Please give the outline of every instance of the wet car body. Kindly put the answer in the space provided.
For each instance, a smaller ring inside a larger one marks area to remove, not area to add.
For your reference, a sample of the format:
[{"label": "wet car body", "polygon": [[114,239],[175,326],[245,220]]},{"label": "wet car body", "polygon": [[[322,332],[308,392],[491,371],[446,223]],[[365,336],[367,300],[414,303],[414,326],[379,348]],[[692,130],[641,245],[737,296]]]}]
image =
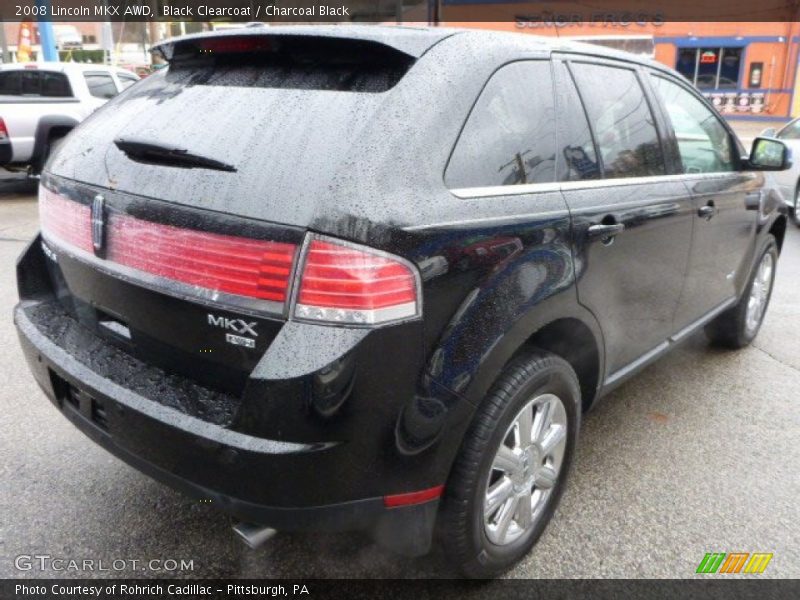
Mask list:
[{"label": "wet car body", "polygon": [[[779,204],[758,174],[743,171],[712,179],[680,175],[663,114],[656,111],[667,171],[662,178],[601,179],[601,169],[571,144],[551,158],[581,172],[581,180],[489,190],[447,187],[442,177],[466,120],[488,80],[502,66],[521,61],[551,61],[556,98],[566,95],[566,63],[572,60],[604,62],[671,75],[666,69],[601,49],[501,34],[393,28],[307,27],[188,38],[163,45],[171,67],[146,79],[85,121],[52,158],[42,178],[43,190],[89,210],[101,195],[107,237],[116,219],[293,246],[291,285],[295,286],[309,236],[320,235],[383,252],[414,265],[437,264],[419,276],[419,315],[372,328],[298,319],[292,291],[278,304],[229,304],[217,294],[168,285],[110,264],[103,249],[81,253],[45,233],[31,243],[17,266],[21,301],[14,314],[27,360],[40,386],[64,415],[96,442],[148,474],[245,520],[284,530],[364,529],[396,551],[419,555],[429,550],[442,491],[473,415],[504,366],[523,349],[535,345],[567,358],[579,376],[583,409],[732,304],[745,288],[758,240],[786,225]],[[361,56],[374,53],[378,75],[357,92],[322,84],[264,81],[256,68],[214,69],[179,58],[200,39],[262,39]],[[194,168],[132,158],[114,141],[133,138],[208,156],[234,169]],[[720,209],[718,238],[703,241],[696,209],[712,196]],[[627,228],[610,243],[586,232],[609,216]],[[184,116],[188,104],[203,114],[203,126]],[[561,128],[569,118],[558,103],[553,117]],[[744,205],[752,194],[759,197],[755,210]],[[512,248],[474,256],[479,248]],[[724,239],[729,251],[724,259],[716,255]],[[233,91],[244,98],[234,104],[226,99]],[[228,341],[246,337],[251,348]]]}]

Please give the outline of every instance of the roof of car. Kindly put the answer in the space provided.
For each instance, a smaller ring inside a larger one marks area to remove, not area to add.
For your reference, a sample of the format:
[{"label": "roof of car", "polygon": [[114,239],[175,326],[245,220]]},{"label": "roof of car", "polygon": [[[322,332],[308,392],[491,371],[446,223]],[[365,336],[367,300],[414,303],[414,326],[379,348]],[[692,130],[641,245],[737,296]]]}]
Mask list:
[{"label": "roof of car", "polygon": [[287,35],[349,39],[376,42],[393,48],[418,59],[432,47],[449,38],[467,36],[490,45],[515,45],[522,49],[530,50],[575,52],[625,60],[657,66],[655,62],[621,51],[593,44],[521,33],[486,30],[437,27],[416,27],[389,25],[300,25],[260,27],[255,26],[195,34],[168,39],[156,46],[169,56],[169,48],[177,43],[198,38],[240,36],[276,36]]},{"label": "roof of car", "polygon": [[118,72],[131,72],[120,67],[101,64],[66,62],[46,62],[40,63],[24,63],[0,64],[0,71],[26,70],[53,71],[67,73],[73,72],[96,71],[100,70]]}]

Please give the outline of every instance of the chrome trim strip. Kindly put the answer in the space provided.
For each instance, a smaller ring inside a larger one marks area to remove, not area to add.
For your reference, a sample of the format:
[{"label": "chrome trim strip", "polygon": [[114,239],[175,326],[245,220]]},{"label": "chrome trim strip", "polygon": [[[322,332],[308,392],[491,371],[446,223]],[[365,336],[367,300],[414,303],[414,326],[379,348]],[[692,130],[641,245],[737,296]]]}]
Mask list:
[{"label": "chrome trim strip", "polygon": [[666,351],[670,345],[668,340],[661,343],[657,346],[639,357],[630,363],[619,369],[604,380],[604,386],[612,385],[619,380],[623,378],[648,362],[652,359]]},{"label": "chrome trim strip", "polygon": [[603,384],[603,388],[607,388],[615,384],[629,374],[635,371],[639,368],[666,351],[696,331],[728,308],[736,303],[736,297],[731,297],[698,319],[688,325],[671,336],[666,340],[630,363],[619,369],[606,378]]},{"label": "chrome trim strip", "polygon": [[43,230],[42,237],[48,245],[104,274],[153,291],[191,302],[201,304],[212,308],[259,317],[282,317],[284,313],[284,303],[235,295],[177,281],[150,274],[124,265],[104,260],[77,248],[69,247]]},{"label": "chrome trim strip", "polygon": [[536,193],[543,193],[559,191],[567,191],[587,189],[600,189],[610,187],[626,186],[687,180],[692,181],[707,179],[715,179],[742,173],[738,171],[696,174],[689,173],[626,178],[616,178],[575,181],[539,183],[505,186],[496,186],[461,188],[451,189],[450,192],[458,198],[469,199],[503,196],[512,196]]},{"label": "chrome trim strip", "polygon": [[532,218],[551,218],[568,215],[569,211],[563,210],[518,214],[513,214],[491,217],[432,223],[433,224],[417,225],[402,228],[405,231],[417,231],[431,229],[439,227],[451,227],[455,225],[468,225],[476,223],[481,224],[501,222],[512,222]]},{"label": "chrome trim strip", "polygon": [[736,303],[736,297],[731,297],[718,306],[674,334],[670,338],[671,343],[676,343],[684,339],[700,327],[704,325]]}]

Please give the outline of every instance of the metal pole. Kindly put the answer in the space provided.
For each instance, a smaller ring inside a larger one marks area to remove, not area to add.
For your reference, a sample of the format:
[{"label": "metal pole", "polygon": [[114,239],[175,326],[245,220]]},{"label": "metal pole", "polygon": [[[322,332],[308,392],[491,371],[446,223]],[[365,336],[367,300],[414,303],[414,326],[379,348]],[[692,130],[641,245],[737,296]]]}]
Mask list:
[{"label": "metal pole", "polygon": [[[58,62],[59,58],[56,46],[56,42],[51,21],[41,16],[38,19],[38,25],[41,49],[44,60],[48,62]],[[36,0],[36,5],[43,9],[42,12],[46,15],[50,13],[50,0]]]},{"label": "metal pole", "polygon": [[9,54],[7,42],[4,22],[0,22],[0,61],[4,63],[11,62],[10,54]]}]

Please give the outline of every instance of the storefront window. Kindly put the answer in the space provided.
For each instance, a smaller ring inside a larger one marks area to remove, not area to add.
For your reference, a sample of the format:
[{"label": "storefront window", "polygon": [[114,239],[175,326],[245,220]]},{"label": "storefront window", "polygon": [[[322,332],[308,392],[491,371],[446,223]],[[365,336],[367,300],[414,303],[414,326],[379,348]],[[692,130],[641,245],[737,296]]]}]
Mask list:
[{"label": "storefront window", "polygon": [[679,49],[676,69],[698,88],[703,89],[736,89],[740,87],[739,82],[742,48],[716,47],[706,47],[704,48],[685,48]]}]

